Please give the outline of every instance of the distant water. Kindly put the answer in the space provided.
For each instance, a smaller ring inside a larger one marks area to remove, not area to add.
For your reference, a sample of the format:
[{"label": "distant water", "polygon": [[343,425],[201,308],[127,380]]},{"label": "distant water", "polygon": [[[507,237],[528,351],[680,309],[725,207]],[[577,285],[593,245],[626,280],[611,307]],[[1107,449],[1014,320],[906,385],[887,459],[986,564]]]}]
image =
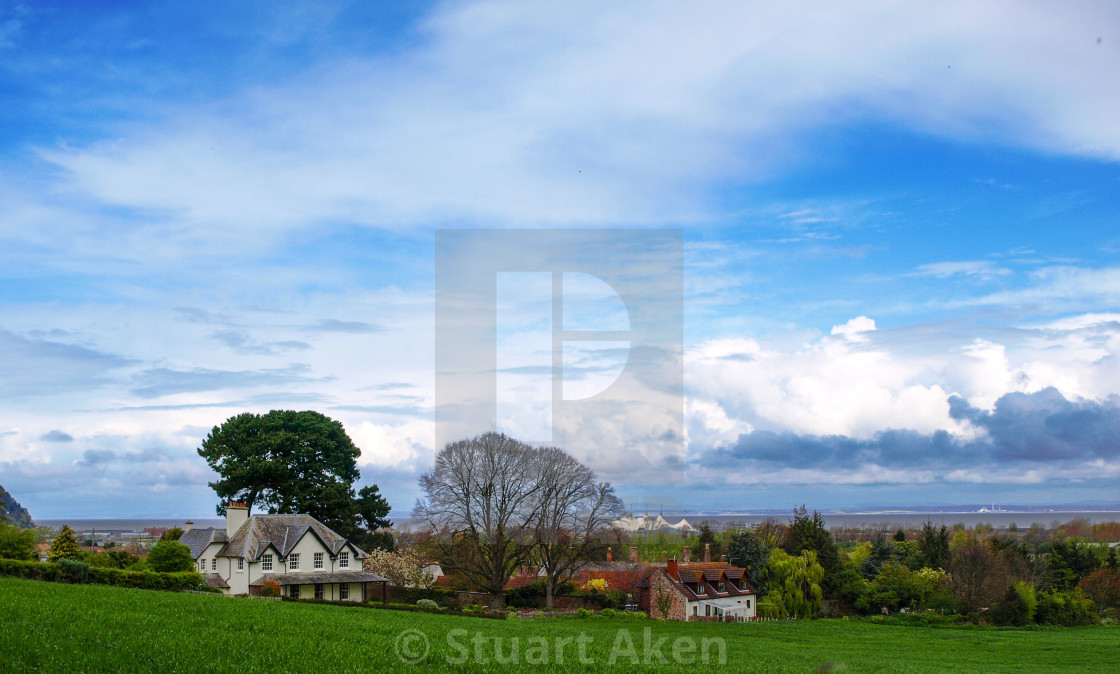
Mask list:
[{"label": "distant water", "polygon": [[[1019,528],[1027,528],[1034,522],[1049,528],[1055,523],[1062,523],[1077,519],[1084,519],[1092,523],[1120,521],[1120,511],[1083,511],[1063,510],[1059,511],[980,512],[896,512],[822,513],[826,526],[853,528],[920,528],[927,520],[938,526],[961,523],[968,527],[983,523],[1002,529],[1014,522]],[[138,531],[152,527],[182,527],[186,519],[45,519],[34,521],[38,525],[56,529],[65,524],[76,530],[85,532]],[[736,523],[751,525],[770,520],[786,523],[792,518],[789,513],[708,514],[688,513],[683,516],[696,526],[709,521],[717,528]],[[217,527],[223,529],[226,520],[214,518],[194,518],[195,528]],[[398,528],[419,528],[421,522],[414,522],[409,518],[401,518],[395,522]],[[673,524],[680,520],[680,516],[667,515],[666,520]]]},{"label": "distant water", "polygon": [[[1054,522],[1062,523],[1077,519],[1085,519],[1092,523],[1120,521],[1120,511],[1033,511],[1005,512],[1001,511],[984,513],[976,512],[874,512],[852,513],[821,513],[827,527],[866,528],[898,528],[917,529],[928,520],[937,526],[961,523],[970,528],[981,523],[989,524],[996,528],[1005,528],[1014,522],[1019,528],[1028,528],[1033,522],[1049,528]],[[725,526],[731,523],[755,524],[771,519],[785,523],[791,519],[791,515],[759,514],[722,514],[716,515],[690,514],[685,516],[693,526],[708,520],[718,526]],[[665,517],[671,523],[678,521],[680,517]]]},{"label": "distant water", "polygon": [[[139,532],[146,528],[159,527],[183,527],[187,517],[178,519],[35,519],[35,525],[58,529],[65,524],[78,531],[87,532],[135,531]],[[196,528],[216,527],[225,528],[225,519],[213,519],[191,518]]]}]

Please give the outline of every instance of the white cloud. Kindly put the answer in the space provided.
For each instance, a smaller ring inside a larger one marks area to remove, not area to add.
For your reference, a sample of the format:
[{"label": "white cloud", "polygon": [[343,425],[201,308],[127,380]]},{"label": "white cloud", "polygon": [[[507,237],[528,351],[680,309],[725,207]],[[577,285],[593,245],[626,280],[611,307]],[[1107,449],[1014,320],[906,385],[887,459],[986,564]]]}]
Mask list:
[{"label": "white cloud", "polygon": [[489,2],[441,6],[424,24],[422,42],[403,59],[328,64],[279,85],[252,90],[216,104],[179,108],[160,121],[124,130],[120,137],[82,147],[42,149],[43,157],[68,171],[71,188],[104,203],[163,214],[165,230],[178,236],[221,235],[231,223],[242,231],[276,231],[335,219],[394,227],[444,218],[516,223],[631,223],[694,220],[709,212],[704,191],[712,178],[735,174],[747,180],[800,157],[796,136],[805,130],[868,116],[951,137],[987,138],[1066,153],[1120,159],[1119,91],[1107,86],[1119,45],[1095,42],[1096,27],[1118,23],[1117,7],[1099,4],[943,3],[919,7],[871,1],[857,6],[826,3],[794,7],[744,3],[526,6],[519,3]]}]

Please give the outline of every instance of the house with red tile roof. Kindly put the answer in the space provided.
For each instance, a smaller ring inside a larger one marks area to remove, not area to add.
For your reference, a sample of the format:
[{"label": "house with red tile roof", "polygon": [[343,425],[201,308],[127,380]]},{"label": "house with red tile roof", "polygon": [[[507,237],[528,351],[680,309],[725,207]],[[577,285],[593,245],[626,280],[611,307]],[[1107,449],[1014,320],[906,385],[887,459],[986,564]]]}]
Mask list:
[{"label": "house with red tile roof", "polygon": [[754,619],[757,614],[757,593],[749,584],[745,570],[725,562],[678,563],[674,558],[664,565],[650,565],[638,582],[639,608],[650,616],[674,620],[714,620],[737,621]]}]

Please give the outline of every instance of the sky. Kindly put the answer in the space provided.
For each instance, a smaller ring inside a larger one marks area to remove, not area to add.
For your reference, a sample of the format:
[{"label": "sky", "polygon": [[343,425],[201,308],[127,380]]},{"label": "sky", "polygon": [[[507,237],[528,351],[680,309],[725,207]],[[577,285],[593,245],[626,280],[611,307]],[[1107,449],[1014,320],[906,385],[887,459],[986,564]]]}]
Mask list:
[{"label": "sky", "polygon": [[377,483],[399,517],[408,516],[434,455],[434,241],[441,229],[666,229],[684,232],[683,479],[659,484],[631,466],[637,447],[591,463],[635,511],[878,507],[967,503],[1120,502],[1120,92],[1120,4],[1093,2],[781,3],[249,2],[219,5],[179,2],[0,2],[0,483],[37,518],[206,516],[214,512],[213,474],[195,450],[212,427],[240,412],[312,408],[340,421],[360,449],[361,484]]}]

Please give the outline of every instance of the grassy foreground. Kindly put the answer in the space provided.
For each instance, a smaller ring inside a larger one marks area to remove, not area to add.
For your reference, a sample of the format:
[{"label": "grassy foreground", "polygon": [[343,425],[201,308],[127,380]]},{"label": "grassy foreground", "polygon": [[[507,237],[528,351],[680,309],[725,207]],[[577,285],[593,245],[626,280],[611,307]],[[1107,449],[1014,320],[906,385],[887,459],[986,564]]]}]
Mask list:
[{"label": "grassy foreground", "polygon": [[[1100,627],[1011,630],[908,627],[839,620],[730,624],[693,624],[627,619],[494,620],[139,590],[89,585],[73,585],[0,578],[0,662],[4,671],[368,671],[407,667],[396,654],[417,655],[425,642],[431,646],[422,667],[430,671],[635,671],[694,671],[703,666],[701,639],[721,637],[726,645],[726,663],[720,668],[717,642],[708,642],[709,667],[730,671],[784,672],[789,671],[1002,671],[1114,671],[1120,658],[1120,628]],[[497,664],[494,657],[513,658],[516,638],[516,664]],[[576,639],[583,635],[585,663],[581,663]],[[485,663],[475,662],[475,636]],[[673,646],[679,640],[680,655],[674,659]],[[645,649],[647,627],[651,649]],[[658,651],[669,664],[659,664]]]}]

